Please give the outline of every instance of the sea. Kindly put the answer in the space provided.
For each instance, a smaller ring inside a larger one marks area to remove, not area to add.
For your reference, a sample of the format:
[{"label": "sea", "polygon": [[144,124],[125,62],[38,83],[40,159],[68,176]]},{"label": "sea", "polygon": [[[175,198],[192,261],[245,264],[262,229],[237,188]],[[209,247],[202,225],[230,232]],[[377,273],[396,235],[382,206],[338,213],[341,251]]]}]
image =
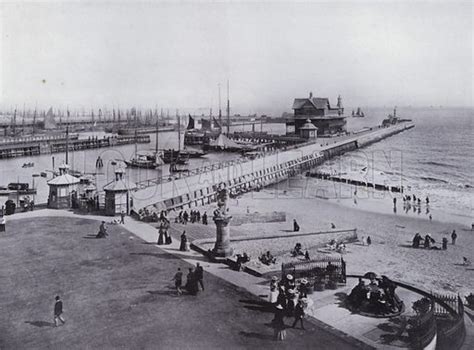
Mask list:
[{"label": "sea", "polygon": [[[439,216],[446,220],[470,225],[474,220],[473,204],[474,194],[474,156],[473,132],[474,128],[474,108],[450,108],[440,107],[418,108],[405,107],[397,109],[397,116],[414,121],[414,128],[383,140],[367,147],[332,159],[320,166],[317,170],[342,174],[347,177],[364,175],[375,182],[396,183],[404,187],[404,195],[414,195],[424,201],[429,197],[431,212],[444,214]],[[58,165],[66,159],[64,153],[39,156],[0,160],[0,185],[4,186],[11,182],[27,182],[38,190],[35,200],[38,203],[46,203],[48,191],[46,182],[51,176],[53,168],[57,170]],[[93,174],[98,188],[111,181],[118,162],[131,158],[135,152],[135,145],[126,145],[111,149],[97,149],[69,153],[69,161],[74,169],[84,173]],[[361,108],[365,114],[364,118],[347,117],[347,129],[352,132],[380,124],[389,113],[393,113],[392,108],[368,108]],[[169,170],[165,165],[157,170],[127,169],[127,176],[134,182],[149,180],[168,176]],[[193,168],[238,157],[232,153],[212,153],[201,159],[192,160],[188,168]],[[164,132],[159,134],[159,149],[178,147],[178,134],[174,132]],[[285,134],[285,124],[263,124],[262,130],[270,133]],[[151,135],[151,143],[137,145],[137,150],[154,150],[155,135]],[[104,136],[104,131],[82,133],[79,137]],[[232,127],[231,131],[250,131],[250,125]],[[97,170],[95,163],[98,156],[103,159],[104,167]],[[313,186],[321,185],[315,179],[305,179]],[[34,162],[32,168],[22,168],[23,163]],[[48,178],[38,177],[39,172],[47,172]],[[0,197],[0,202],[4,201],[5,197]],[[260,130],[260,124],[255,129]]]},{"label": "sea", "polygon": [[[469,225],[474,222],[473,202],[474,198],[474,140],[474,108],[445,108],[441,107],[419,108],[397,108],[397,117],[413,120],[415,128],[393,136],[354,152],[350,152],[332,159],[321,166],[319,170],[326,172],[343,174],[350,178],[352,174],[363,175],[377,183],[390,183],[405,187],[403,195],[420,198],[424,206],[428,196],[430,212],[423,207],[423,213],[427,216],[431,213],[436,218]],[[365,118],[348,118],[348,130],[358,130],[378,124],[389,114],[393,112],[391,108],[364,108]]]}]

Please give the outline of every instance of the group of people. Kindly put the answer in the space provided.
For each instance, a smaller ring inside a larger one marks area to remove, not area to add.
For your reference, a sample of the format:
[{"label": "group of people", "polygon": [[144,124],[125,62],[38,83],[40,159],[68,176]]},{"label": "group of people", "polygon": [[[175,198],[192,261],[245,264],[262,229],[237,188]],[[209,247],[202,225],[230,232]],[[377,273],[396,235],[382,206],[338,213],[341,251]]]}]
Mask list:
[{"label": "group of people", "polygon": [[297,257],[302,256],[306,259],[304,260],[310,260],[309,252],[307,250],[304,252],[303,253],[301,242],[300,244],[299,242],[295,244],[295,246],[291,252],[290,252],[292,257]]},{"label": "group of people", "polygon": [[294,329],[299,321],[302,329],[305,329],[303,321],[305,314],[305,310],[308,305],[307,292],[308,281],[303,279],[297,287],[294,277],[290,273],[283,278],[280,282],[277,277],[273,275],[270,285],[270,291],[269,302],[274,310],[274,317],[272,321],[272,324],[274,328],[276,340],[284,340],[286,337],[286,331],[285,318],[288,317],[295,318],[291,326]]},{"label": "group of people", "polygon": [[273,256],[270,252],[270,251],[265,252],[267,253],[261,253],[263,254],[259,257],[259,261],[264,264],[267,265],[275,264],[276,262],[276,257]]},{"label": "group of people", "polygon": [[[183,288],[191,295],[197,295],[200,287],[203,292],[204,288],[203,278],[204,272],[203,268],[200,263],[196,263],[196,268],[189,268],[188,273],[186,277],[186,283]],[[183,278],[183,274],[180,267],[176,273],[173,278],[175,285],[176,290],[178,295],[181,295],[183,292],[182,288]]]},{"label": "group of people", "polygon": [[181,210],[178,215],[175,219],[175,222],[178,223],[186,225],[188,222],[193,223],[201,223],[205,225],[208,225],[208,217],[206,212],[205,212],[201,215],[200,211],[198,210],[191,210],[189,214],[186,210]]},{"label": "group of people", "polygon": [[[432,238],[430,234],[426,234],[424,238],[419,234],[421,233],[416,233],[412,241],[412,247],[415,248],[420,248],[421,246],[426,249],[430,249],[439,250],[440,248],[435,245],[436,242],[434,238]],[[457,234],[455,230],[453,230],[451,234],[451,241],[452,245],[455,245],[456,243],[457,238]],[[448,237],[443,237],[442,240],[442,245],[441,249],[443,250],[447,250],[448,241]]]},{"label": "group of people", "polygon": [[[403,203],[403,208],[406,213],[412,208],[413,208],[413,212],[418,212],[416,213],[421,214],[421,210],[422,200],[419,196],[417,199],[416,195],[412,194],[414,195],[405,195],[402,197]],[[431,221],[432,217],[430,213],[430,207],[429,205],[430,201],[428,195],[425,199],[426,207],[426,215],[430,215],[428,216]],[[396,214],[397,210],[397,199],[395,196],[393,199],[393,210]]]},{"label": "group of people", "polygon": [[170,227],[170,222],[165,218],[164,220],[160,221],[160,224],[158,230],[158,236],[157,245],[168,245],[172,244],[172,238],[168,231]]},{"label": "group of people", "polygon": [[370,278],[370,282],[367,286],[363,279],[359,277],[359,283],[352,290],[348,297],[348,302],[352,309],[377,314],[385,314],[397,312],[401,310],[401,305],[402,303],[395,293],[396,286],[387,276],[382,276],[381,280],[377,282],[375,278]]}]

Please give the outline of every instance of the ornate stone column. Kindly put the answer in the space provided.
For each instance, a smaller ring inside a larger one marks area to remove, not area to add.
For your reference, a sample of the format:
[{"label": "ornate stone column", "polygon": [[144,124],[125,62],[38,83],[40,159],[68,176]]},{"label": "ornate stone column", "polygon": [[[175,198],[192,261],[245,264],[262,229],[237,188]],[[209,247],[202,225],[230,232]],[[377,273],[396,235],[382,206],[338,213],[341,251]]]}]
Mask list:
[{"label": "ornate stone column", "polygon": [[214,221],[216,225],[216,242],[214,247],[212,251],[215,256],[222,257],[227,257],[233,255],[233,249],[230,245],[230,229],[229,224],[232,217],[230,216],[222,216],[220,217],[214,217]]},{"label": "ornate stone column", "polygon": [[217,193],[217,202],[218,208],[214,211],[214,215],[213,219],[216,225],[216,241],[213,251],[212,249],[213,254],[217,257],[227,257],[233,255],[233,250],[230,245],[230,229],[229,224],[232,217],[228,213],[227,204],[228,196],[228,192],[226,188],[225,184],[221,184]]}]

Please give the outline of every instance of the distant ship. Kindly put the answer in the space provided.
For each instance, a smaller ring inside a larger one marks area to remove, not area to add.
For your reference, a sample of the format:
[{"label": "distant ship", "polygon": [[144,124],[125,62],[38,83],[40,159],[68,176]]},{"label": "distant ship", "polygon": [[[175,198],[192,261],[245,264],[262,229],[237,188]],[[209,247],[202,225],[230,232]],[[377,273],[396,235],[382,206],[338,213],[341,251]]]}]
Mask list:
[{"label": "distant ship", "polygon": [[352,117],[365,117],[365,115],[363,111],[362,111],[360,107],[358,107],[356,112],[354,114],[354,110],[352,110]]}]

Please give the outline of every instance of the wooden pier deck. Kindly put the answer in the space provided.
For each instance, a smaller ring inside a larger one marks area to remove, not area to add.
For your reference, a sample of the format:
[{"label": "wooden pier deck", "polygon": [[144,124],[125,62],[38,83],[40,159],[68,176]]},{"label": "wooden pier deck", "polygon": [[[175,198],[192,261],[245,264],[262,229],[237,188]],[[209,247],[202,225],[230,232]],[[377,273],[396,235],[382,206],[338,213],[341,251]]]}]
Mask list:
[{"label": "wooden pier deck", "polygon": [[239,160],[212,165],[193,170],[180,176],[174,177],[152,179],[139,183],[138,190],[133,193],[134,211],[145,208],[149,211],[169,210],[193,207],[206,204],[214,201],[219,184],[224,182],[229,190],[238,189],[252,190],[273,184],[310,169],[335,156],[366,146],[383,139],[414,127],[414,123],[401,123],[388,127],[375,127],[360,133],[348,135],[335,139],[319,139],[311,142],[290,146],[264,153],[255,159],[251,160]]}]

